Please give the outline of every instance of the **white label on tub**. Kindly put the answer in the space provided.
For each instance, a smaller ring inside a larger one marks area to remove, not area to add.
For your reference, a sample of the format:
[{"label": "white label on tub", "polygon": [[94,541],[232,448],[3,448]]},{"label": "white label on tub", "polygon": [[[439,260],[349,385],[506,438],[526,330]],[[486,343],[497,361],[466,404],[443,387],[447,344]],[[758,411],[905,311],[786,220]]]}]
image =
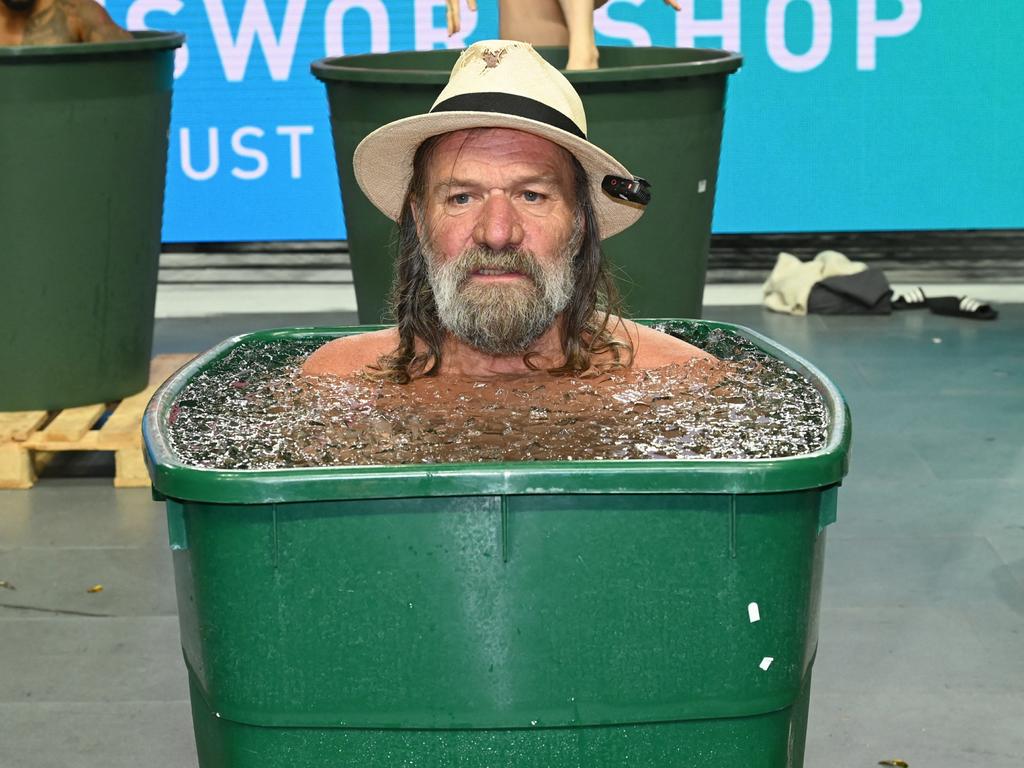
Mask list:
[{"label": "white label on tub", "polygon": [[705,193],[707,188],[707,179],[702,179],[698,182],[697,189],[698,193],[701,194]]},{"label": "white label on tub", "polygon": [[759,607],[756,602],[751,602],[748,606],[748,612],[749,620],[752,624],[760,620]]},{"label": "white label on tub", "polygon": [[772,657],[764,657],[759,665],[762,670],[767,671],[775,659]]}]

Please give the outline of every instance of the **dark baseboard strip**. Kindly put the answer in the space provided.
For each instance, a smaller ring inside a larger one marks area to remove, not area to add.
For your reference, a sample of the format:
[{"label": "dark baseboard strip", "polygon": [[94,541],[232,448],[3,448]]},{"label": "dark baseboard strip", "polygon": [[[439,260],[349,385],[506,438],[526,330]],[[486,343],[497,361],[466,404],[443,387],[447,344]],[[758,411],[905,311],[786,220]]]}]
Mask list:
[{"label": "dark baseboard strip", "polygon": [[[1024,229],[1007,230],[969,230],[720,234],[712,236],[708,264],[708,282],[743,283],[763,281],[774,264],[779,252],[785,251],[808,260],[823,250],[836,250],[855,260],[885,271],[893,282],[938,281],[1019,282],[1024,274]],[[202,243],[169,243],[162,246],[165,254],[208,254],[228,269],[232,255],[245,262],[245,269],[282,267],[308,269],[347,265],[347,241],[317,241]],[[307,263],[297,264],[299,256],[305,257]]]}]

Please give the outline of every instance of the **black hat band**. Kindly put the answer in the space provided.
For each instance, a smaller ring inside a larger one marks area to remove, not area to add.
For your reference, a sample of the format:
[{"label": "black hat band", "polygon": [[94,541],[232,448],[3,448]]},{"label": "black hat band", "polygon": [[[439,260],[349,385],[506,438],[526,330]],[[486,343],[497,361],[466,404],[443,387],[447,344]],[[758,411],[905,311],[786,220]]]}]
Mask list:
[{"label": "black hat band", "polygon": [[572,120],[557,110],[541,102],[527,97],[499,92],[478,92],[453,96],[441,102],[431,109],[431,113],[454,111],[488,112],[525,118],[540,122],[567,132],[586,141],[586,136]]}]

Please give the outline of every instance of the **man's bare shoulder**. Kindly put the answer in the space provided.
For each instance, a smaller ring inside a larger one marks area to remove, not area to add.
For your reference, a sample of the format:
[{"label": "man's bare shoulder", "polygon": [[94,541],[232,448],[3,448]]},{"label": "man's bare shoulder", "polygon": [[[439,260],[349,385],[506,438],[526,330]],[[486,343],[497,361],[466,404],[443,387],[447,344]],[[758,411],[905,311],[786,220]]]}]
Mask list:
[{"label": "man's bare shoulder", "polygon": [[623,340],[628,339],[632,344],[634,351],[633,368],[656,368],[675,363],[679,364],[694,359],[717,360],[714,356],[676,337],[626,319],[616,318],[614,328],[615,336]]},{"label": "man's bare shoulder", "polygon": [[398,346],[398,335],[395,327],[352,335],[332,340],[313,352],[302,366],[302,374],[314,376],[322,375],[345,376],[363,370],[366,366],[376,363],[380,356],[391,352]]}]

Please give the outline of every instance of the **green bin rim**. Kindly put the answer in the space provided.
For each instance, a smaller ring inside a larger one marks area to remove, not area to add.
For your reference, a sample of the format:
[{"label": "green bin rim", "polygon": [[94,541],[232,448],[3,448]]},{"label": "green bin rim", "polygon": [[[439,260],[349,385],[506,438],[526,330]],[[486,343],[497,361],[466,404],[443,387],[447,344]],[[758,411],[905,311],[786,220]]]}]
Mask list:
[{"label": "green bin rim", "polygon": [[[230,337],[182,368],[159,388],[148,405],[143,420],[144,452],[155,495],[174,500],[230,504],[260,504],[338,500],[539,494],[678,493],[734,494],[779,493],[838,485],[847,472],[851,432],[849,410],[839,390],[812,364],[753,330],[729,323],[696,321],[709,328],[734,331],[805,376],[819,391],[829,412],[829,434],[825,446],[817,451],[786,458],[763,459],[597,460],[585,461],[343,466],[240,470],[211,469],[185,465],[172,449],[165,428],[172,404],[189,380],[242,342],[348,336],[388,326],[362,326],[271,329]],[[675,320],[638,320],[646,324]]]},{"label": "green bin rim", "polygon": [[148,31],[132,31],[133,40],[127,40],[96,43],[73,43],[57,45],[33,46],[28,45],[14,46],[0,45],[0,60],[6,59],[23,61],[36,59],[71,58],[88,58],[97,54],[120,53],[129,53],[175,49],[183,45],[186,39],[183,33],[146,30]]},{"label": "green bin rim", "polygon": [[[571,83],[603,83],[692,77],[733,73],[742,66],[743,57],[739,53],[718,49],[696,48],[676,48],[664,46],[648,46],[635,50],[683,51],[694,56],[694,60],[655,64],[641,64],[618,67],[602,67],[596,70],[562,71]],[[326,84],[332,81],[445,85],[450,77],[450,67],[442,69],[385,67],[388,58],[407,58],[410,51],[373,54],[359,54],[318,59],[311,64],[311,73]],[[551,46],[537,46],[538,51],[550,50]],[[612,47],[600,46],[599,52]]]}]

